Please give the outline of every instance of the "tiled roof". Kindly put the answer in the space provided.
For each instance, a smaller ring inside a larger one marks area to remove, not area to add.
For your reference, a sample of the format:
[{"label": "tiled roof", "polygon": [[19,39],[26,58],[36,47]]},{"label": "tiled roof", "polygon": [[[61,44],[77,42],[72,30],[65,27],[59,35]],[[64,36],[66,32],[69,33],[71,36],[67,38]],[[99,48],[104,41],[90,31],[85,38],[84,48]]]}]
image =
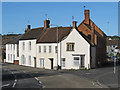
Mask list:
[{"label": "tiled roof", "polygon": [[[57,27],[53,28],[51,28],[47,29],[45,33],[43,35],[37,42],[38,43],[56,43],[57,41]],[[59,42],[67,36],[68,36],[72,29],[72,27],[58,27],[58,40]]]},{"label": "tiled roof", "polygon": [[106,44],[107,46],[114,45],[120,46],[120,40],[108,40],[107,38]]},{"label": "tiled roof", "polygon": [[23,35],[20,39],[20,40],[24,40],[35,39],[39,38],[39,37],[43,32],[43,27],[39,28],[36,28],[28,30],[24,35],[23,33]]}]

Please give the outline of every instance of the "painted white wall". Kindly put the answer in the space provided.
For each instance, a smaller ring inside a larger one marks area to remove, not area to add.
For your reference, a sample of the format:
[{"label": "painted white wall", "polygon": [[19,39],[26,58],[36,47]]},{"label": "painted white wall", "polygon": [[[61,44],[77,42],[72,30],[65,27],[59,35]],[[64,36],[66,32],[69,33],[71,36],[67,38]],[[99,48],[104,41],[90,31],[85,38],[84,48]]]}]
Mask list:
[{"label": "painted white wall", "polygon": [[[56,66],[57,66],[56,60],[57,54],[56,52],[55,54],[55,46],[57,46],[57,44],[55,43],[37,43],[37,52],[36,50],[37,54],[36,58],[37,62],[37,67],[40,68],[40,58],[44,58],[44,68],[49,69],[51,69],[51,62],[49,58],[53,58],[53,67]],[[51,46],[51,53],[49,53],[49,46]],[[44,46],[46,46],[46,54],[44,51]],[[39,52],[39,46],[41,46],[41,52]]]},{"label": "painted white wall", "polygon": [[[34,61],[34,57],[36,57],[36,39],[32,39],[34,40],[20,40],[19,43],[19,59],[20,57],[19,64],[22,65],[34,67],[34,63],[36,63]],[[22,59],[22,55],[25,55],[25,60],[26,60],[25,64],[20,63],[23,61],[21,61]],[[31,66],[29,63],[29,56],[31,56]],[[25,42],[25,50],[23,50],[23,42]],[[29,50],[29,42],[31,42],[31,50]]]},{"label": "painted white wall", "polygon": [[[74,54],[85,55],[85,68],[89,69],[90,67],[90,44],[80,35],[76,29],[73,29],[72,31],[63,41],[58,44],[58,65],[60,65],[61,67],[61,58],[65,58],[65,66],[64,68],[62,67],[62,69],[78,69],[80,68],[78,67],[73,66],[73,57],[72,55]],[[57,43],[37,43],[37,58],[36,56],[37,62],[37,67],[40,68],[40,58],[44,58],[44,68],[49,69],[51,69],[51,63],[49,59],[49,58],[53,58],[54,60],[53,66],[55,66],[53,67],[57,66],[57,53],[55,53],[55,46],[57,46]],[[67,46],[66,43],[75,43],[75,51],[66,51],[67,49],[66,50]],[[49,51],[49,46],[52,46],[52,51],[50,54]],[[46,46],[47,51],[45,54],[44,51],[44,46]],[[41,46],[41,50],[42,50],[40,54],[39,51],[39,46]]]},{"label": "painted white wall", "polygon": [[[15,56],[15,60],[19,60],[19,57],[17,57],[17,44],[6,44],[6,62],[9,63],[14,63],[14,54]],[[8,58],[8,53],[9,55],[9,61]],[[15,50],[14,48],[15,45]],[[12,59],[11,57],[12,54]]]},{"label": "painted white wall", "polygon": [[[90,67],[90,45],[79,33],[76,29],[73,29],[66,39],[61,42],[61,58],[66,58],[66,67],[63,69],[79,69],[79,67],[75,67],[73,64],[73,56],[71,55],[76,54],[85,55],[85,68],[89,69]],[[75,43],[75,51],[65,51],[67,50],[67,46],[66,43]]]}]

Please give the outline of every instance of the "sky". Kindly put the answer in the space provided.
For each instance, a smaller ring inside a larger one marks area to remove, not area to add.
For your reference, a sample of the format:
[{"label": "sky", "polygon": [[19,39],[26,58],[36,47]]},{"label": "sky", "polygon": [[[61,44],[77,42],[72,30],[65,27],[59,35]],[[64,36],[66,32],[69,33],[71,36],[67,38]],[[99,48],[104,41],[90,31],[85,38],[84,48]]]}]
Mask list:
[{"label": "sky", "polygon": [[[30,24],[31,26],[31,28],[43,27],[44,25],[44,20],[48,18],[50,19],[50,23],[53,24],[60,26],[64,26],[63,27],[72,25],[72,20],[73,22],[72,16],[74,16],[74,20],[77,21],[77,25],[79,25],[84,19],[84,7],[82,6],[86,6],[85,10],[86,9],[89,9],[90,11],[90,18],[105,34],[113,36],[114,35],[118,35],[118,2],[2,2],[2,34],[9,34],[13,32],[13,34],[23,34],[25,30],[26,27],[27,29],[27,25]],[[47,13],[47,17],[46,15]]]}]

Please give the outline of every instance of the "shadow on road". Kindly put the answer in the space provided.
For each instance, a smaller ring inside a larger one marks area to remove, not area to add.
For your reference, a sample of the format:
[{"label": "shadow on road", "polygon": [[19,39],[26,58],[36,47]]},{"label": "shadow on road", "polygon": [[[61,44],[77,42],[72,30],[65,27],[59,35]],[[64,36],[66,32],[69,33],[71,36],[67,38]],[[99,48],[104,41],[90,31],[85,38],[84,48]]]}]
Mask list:
[{"label": "shadow on road", "polygon": [[[114,61],[110,61],[105,63],[101,66],[97,68],[105,68],[110,67],[114,67]],[[116,66],[120,66],[120,62],[116,61]]]}]

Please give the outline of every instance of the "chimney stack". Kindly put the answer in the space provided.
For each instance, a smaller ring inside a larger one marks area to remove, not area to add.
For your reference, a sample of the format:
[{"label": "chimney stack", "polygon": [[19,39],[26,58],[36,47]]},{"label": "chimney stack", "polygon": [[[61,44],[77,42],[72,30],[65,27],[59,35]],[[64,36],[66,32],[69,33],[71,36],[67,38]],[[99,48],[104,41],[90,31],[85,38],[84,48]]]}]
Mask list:
[{"label": "chimney stack", "polygon": [[46,29],[50,27],[49,23],[50,25],[50,21],[49,18],[46,20],[44,20],[44,29]]},{"label": "chimney stack", "polygon": [[76,23],[77,25],[77,21],[73,21],[73,28],[75,28],[76,30],[77,26]]},{"label": "chimney stack", "polygon": [[95,27],[93,23],[91,23],[91,42],[94,43],[96,42],[94,41],[95,39]]},{"label": "chimney stack", "polygon": [[84,10],[85,18],[85,23],[89,25],[90,24],[89,15],[89,10]]},{"label": "chimney stack", "polygon": [[29,25],[27,25],[27,30],[29,30],[31,26]]}]

